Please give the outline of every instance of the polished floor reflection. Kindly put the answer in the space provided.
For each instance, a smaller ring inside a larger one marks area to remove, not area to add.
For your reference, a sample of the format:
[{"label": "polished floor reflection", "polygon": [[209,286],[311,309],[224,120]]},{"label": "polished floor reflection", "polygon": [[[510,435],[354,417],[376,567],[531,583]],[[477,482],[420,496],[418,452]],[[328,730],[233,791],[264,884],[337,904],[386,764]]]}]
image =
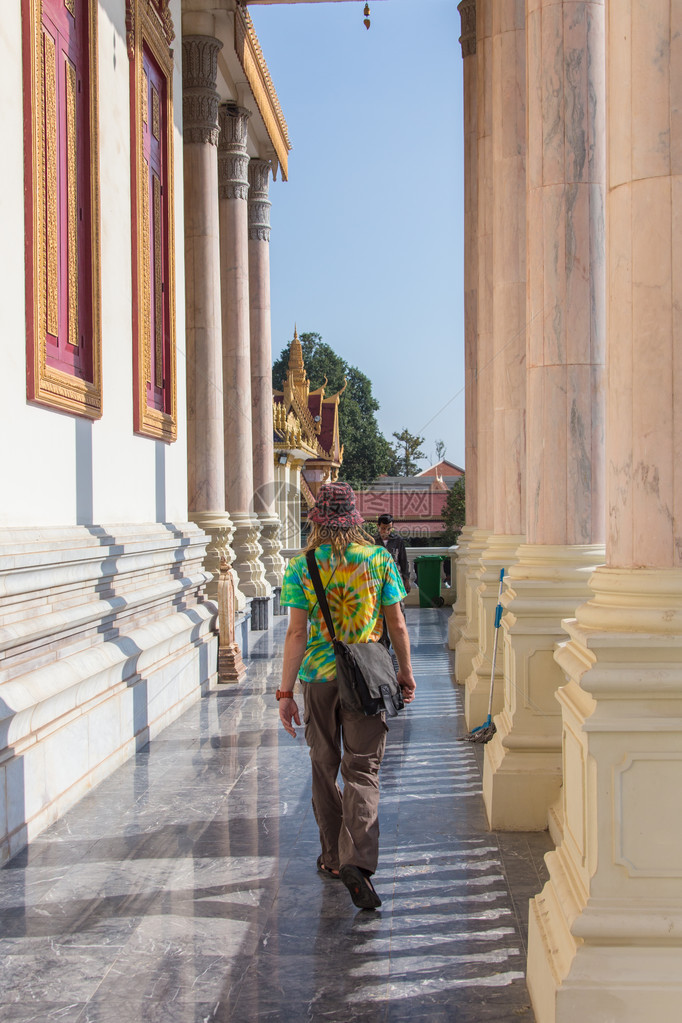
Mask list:
[{"label": "polished floor reflection", "polygon": [[460,692],[451,682],[445,611],[408,609],[418,685],[417,699],[391,729],[382,774],[382,852],[375,882],[384,904],[377,913],[355,910],[342,884],[319,877],[314,867],[319,848],[310,800],[309,761],[302,733],[294,741],[279,727],[275,699],[286,618],[255,642],[245,684],[207,696],[0,871],[0,1022],[94,1023],[251,1023],[255,1021],[331,1021],[335,1023],[533,1021],[524,979],[527,903],[543,884],[547,835],[492,835],[487,831],[481,796],[480,749],[453,739],[464,730]]}]

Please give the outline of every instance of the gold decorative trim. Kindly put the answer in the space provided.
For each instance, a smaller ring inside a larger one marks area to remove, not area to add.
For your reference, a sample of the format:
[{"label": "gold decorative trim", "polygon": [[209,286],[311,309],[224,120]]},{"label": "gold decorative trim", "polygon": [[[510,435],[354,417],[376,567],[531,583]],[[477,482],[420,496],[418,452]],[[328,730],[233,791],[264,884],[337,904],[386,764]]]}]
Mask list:
[{"label": "gold decorative trim", "polygon": [[291,149],[286,122],[249,13],[244,7],[238,6],[235,11],[235,50],[238,56],[281,167],[282,177],[286,181],[288,172],[288,153]]},{"label": "gold decorative trim", "polygon": [[140,300],[142,307],[142,315],[141,320],[144,356],[143,361],[144,367],[143,380],[145,385],[151,382],[151,278],[150,255],[149,210],[149,163],[143,158],[144,175],[141,184],[142,248],[142,289]]},{"label": "gold decorative trim", "polygon": [[142,17],[150,21],[165,40],[169,48],[175,37],[172,16],[169,8],[170,0],[126,0],[126,38],[129,57],[133,61],[135,54],[135,44],[137,29],[138,8],[141,4],[144,9],[141,13]]},{"label": "gold decorative trim", "polygon": [[149,84],[148,77],[145,71],[142,69],[141,99],[142,101],[142,121],[144,125],[148,125],[148,100]]},{"label": "gold decorative trim", "polygon": [[67,162],[67,255],[68,277],[68,320],[67,343],[77,348],[79,347],[78,296],[78,215],[77,192],[77,134],[76,111],[76,91],[77,87],[76,70],[70,62],[66,59],[66,140]]},{"label": "gold decorative trim", "polygon": [[68,12],[75,18],[75,0],[65,0],[65,6]]},{"label": "gold decorative trim", "polygon": [[157,175],[153,174],[154,231],[154,278],[155,286],[154,290],[155,302],[154,318],[155,332],[155,385],[158,389],[163,387],[163,336],[162,327],[163,305],[162,282],[162,239],[161,235],[162,225],[161,192],[161,184]]},{"label": "gold decorative trim", "polygon": [[45,88],[41,90],[42,110],[41,131],[45,176],[46,234],[39,239],[42,253],[40,264],[42,269],[41,288],[46,290],[46,318],[45,329],[51,335],[57,337],[59,330],[58,229],[57,224],[58,190],[57,157],[57,108],[56,85],[56,54],[54,41],[50,35],[42,31],[42,50],[43,55],[42,70]]},{"label": "gold decorative trim", "polygon": [[155,139],[158,141],[160,140],[160,100],[159,95],[156,89],[152,86],[152,133]]},{"label": "gold decorative trim", "polygon": [[26,143],[25,148],[27,251],[27,395],[29,401],[93,419],[102,417],[101,358],[100,219],[99,182],[98,41],[98,0],[82,0],[83,16],[87,18],[88,73],[87,86],[90,178],[83,184],[89,189],[90,211],[89,259],[90,265],[89,287],[91,303],[89,330],[90,379],[86,380],[47,364],[47,292],[50,285],[46,284],[47,256],[46,251],[48,196],[44,159],[47,143],[45,128],[45,75],[42,18],[42,0],[27,0],[28,29],[24,54]]},{"label": "gold decorative trim", "polygon": [[[170,46],[174,33],[168,0],[126,0],[126,19],[128,50],[131,62],[131,113],[133,232],[134,354],[134,429],[138,434],[173,442],[177,437],[177,401],[175,323],[175,262],[173,152],[174,117],[173,104],[173,53]],[[155,176],[152,185],[143,151],[143,104],[149,100],[140,82],[148,80],[142,71],[145,47],[165,79],[164,98],[152,87],[152,132],[163,144],[164,183]],[[166,412],[149,406],[146,388],[151,380],[151,288],[152,258],[155,289],[155,387],[164,387],[167,398]],[[165,300],[168,311],[169,357],[167,365],[163,365],[162,313]],[[163,267],[162,233],[165,226],[168,256],[165,282],[162,277]],[[154,238],[150,239],[149,200],[152,204]]]}]

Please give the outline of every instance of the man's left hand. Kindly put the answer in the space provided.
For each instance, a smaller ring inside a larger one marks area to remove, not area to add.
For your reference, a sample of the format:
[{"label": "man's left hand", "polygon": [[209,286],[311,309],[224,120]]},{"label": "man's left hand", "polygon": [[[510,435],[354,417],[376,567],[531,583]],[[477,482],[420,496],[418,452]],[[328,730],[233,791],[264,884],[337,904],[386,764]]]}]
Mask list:
[{"label": "man's left hand", "polygon": [[279,699],[279,716],[284,728],[292,737],[296,738],[296,732],[293,726],[292,721],[299,725],[301,724],[298,707],[295,699],[291,698]]}]

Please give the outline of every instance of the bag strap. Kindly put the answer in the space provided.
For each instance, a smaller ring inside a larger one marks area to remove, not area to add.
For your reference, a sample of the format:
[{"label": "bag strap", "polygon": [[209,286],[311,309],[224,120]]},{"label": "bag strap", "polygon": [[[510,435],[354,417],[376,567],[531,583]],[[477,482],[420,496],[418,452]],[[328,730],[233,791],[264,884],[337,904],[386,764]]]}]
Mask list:
[{"label": "bag strap", "polygon": [[325,591],[322,585],[322,581],[316,559],[314,550],[306,551],[306,560],[310,575],[322,614],[333,642],[336,638],[335,631]]}]

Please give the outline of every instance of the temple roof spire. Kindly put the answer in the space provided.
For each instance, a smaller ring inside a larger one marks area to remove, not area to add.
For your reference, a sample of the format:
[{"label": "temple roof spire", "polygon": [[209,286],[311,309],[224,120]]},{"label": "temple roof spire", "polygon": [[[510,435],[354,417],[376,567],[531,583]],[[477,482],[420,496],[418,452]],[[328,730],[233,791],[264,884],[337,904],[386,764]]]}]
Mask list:
[{"label": "temple roof spire", "polygon": [[290,351],[288,365],[289,375],[292,383],[304,389],[308,381],[304,366],[302,348],[298,334],[296,325],[295,324],[294,337],[290,346]]}]

